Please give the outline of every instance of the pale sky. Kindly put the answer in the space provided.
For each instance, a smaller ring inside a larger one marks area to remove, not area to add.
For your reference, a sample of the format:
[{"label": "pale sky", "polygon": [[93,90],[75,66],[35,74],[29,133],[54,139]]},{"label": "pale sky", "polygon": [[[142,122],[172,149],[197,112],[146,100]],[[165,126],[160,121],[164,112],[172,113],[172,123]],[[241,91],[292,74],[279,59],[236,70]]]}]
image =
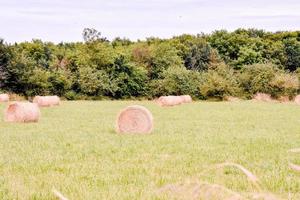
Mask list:
[{"label": "pale sky", "polygon": [[30,41],[34,38],[46,41],[59,42],[82,41],[82,30],[86,27],[94,28],[101,32],[103,36],[112,39],[117,36],[129,38],[133,40],[142,39],[152,36],[156,37],[167,38],[185,33],[194,34],[203,32],[208,34],[214,30],[225,29],[231,31],[237,28],[257,28],[269,31],[290,30],[300,30],[300,0],[56,0],[55,0],[0,0],[0,38],[2,38],[7,42],[13,42]]}]

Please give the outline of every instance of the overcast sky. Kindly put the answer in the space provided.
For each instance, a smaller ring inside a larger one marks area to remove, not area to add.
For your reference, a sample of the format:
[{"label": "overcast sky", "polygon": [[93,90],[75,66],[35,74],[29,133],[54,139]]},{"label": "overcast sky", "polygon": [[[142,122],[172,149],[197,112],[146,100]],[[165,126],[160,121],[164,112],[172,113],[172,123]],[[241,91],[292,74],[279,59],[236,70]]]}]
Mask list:
[{"label": "overcast sky", "polygon": [[300,0],[0,0],[0,38],[4,38],[6,42],[12,42],[29,41],[33,38],[37,38],[46,41],[61,42],[74,41],[82,41],[82,30],[86,27],[94,28],[98,30],[109,39],[119,36],[129,38],[134,40],[141,39],[152,36],[166,38],[185,33],[195,34],[202,32],[208,33],[217,29],[222,29],[233,30],[240,27],[245,28],[251,28],[253,27],[270,31],[289,30],[300,30]]}]

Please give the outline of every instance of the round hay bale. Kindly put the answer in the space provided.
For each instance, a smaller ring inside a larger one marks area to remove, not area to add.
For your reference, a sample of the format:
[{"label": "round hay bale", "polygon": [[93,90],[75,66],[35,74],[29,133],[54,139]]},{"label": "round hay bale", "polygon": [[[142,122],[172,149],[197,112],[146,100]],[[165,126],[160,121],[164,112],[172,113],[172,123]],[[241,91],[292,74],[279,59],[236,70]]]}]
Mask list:
[{"label": "round hay bale", "polygon": [[158,98],[157,103],[161,106],[172,106],[179,105],[183,103],[183,100],[181,96],[162,96]]},{"label": "round hay bale", "polygon": [[183,103],[192,103],[192,99],[190,95],[183,95],[179,96],[181,97]]},{"label": "round hay bale", "polygon": [[33,103],[37,103],[39,105],[37,106],[43,107],[47,107],[60,105],[60,98],[57,96],[35,96],[33,100]]},{"label": "round hay bale", "polygon": [[297,95],[294,100],[295,103],[299,105],[300,105],[300,95]]},{"label": "round hay bale", "polygon": [[271,97],[271,95],[263,93],[256,93],[254,97],[253,98],[253,99],[258,101],[269,102],[273,101]]},{"label": "round hay bale", "polygon": [[150,111],[144,107],[142,106],[136,105],[132,105],[134,106],[129,106],[122,110],[119,114],[117,118],[116,127],[116,131],[119,133],[149,133],[152,131],[153,127],[153,117]]},{"label": "round hay bale", "polygon": [[7,94],[0,94],[0,102],[8,102],[9,100],[9,95]]},{"label": "round hay bale", "polygon": [[5,111],[4,116],[4,121],[9,122],[22,122],[20,123],[29,122],[38,122],[41,114],[40,115],[40,110],[37,104],[36,103],[24,102],[16,102],[10,104]]}]

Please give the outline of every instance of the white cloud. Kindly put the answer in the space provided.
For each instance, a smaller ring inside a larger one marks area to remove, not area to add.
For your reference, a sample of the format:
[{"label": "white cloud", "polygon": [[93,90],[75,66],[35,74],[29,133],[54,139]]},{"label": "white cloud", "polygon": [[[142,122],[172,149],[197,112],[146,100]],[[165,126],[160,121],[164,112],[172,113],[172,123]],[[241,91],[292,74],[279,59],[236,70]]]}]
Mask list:
[{"label": "white cloud", "polygon": [[241,27],[247,28],[252,27],[267,29],[271,31],[282,30],[291,30],[300,29],[300,2],[297,0],[254,0],[250,1],[234,0],[150,0],[112,0],[108,1],[100,0],[87,0],[83,1],[79,0],[12,0],[8,1],[0,0],[0,28],[1,26],[0,36],[9,42],[29,40],[33,38],[39,38],[56,42],[65,41],[77,41],[81,40],[81,32],[84,27],[93,27],[97,29],[110,39],[117,36],[126,37],[133,39],[143,38],[151,36],[168,37],[184,33],[190,33],[195,34],[201,32],[209,32],[219,28],[232,30]]}]

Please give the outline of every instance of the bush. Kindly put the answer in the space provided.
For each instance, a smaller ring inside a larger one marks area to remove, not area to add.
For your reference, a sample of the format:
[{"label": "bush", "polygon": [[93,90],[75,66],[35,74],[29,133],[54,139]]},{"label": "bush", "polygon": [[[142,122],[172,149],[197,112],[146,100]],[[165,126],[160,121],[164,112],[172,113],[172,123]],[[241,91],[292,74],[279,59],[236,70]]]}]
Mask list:
[{"label": "bush", "polygon": [[142,68],[137,66],[129,61],[129,58],[122,54],[119,54],[115,59],[113,65],[107,71],[109,78],[109,86],[105,92],[105,95],[110,97],[117,98],[128,98],[133,97],[144,96],[147,88],[147,84],[146,84],[148,80],[147,75],[147,71]]},{"label": "bush", "polygon": [[252,65],[249,65],[244,67],[240,74],[239,78],[240,84],[243,89],[246,96],[250,97],[256,93],[260,92],[263,93],[271,93],[273,87],[270,83],[274,78],[276,74],[279,70],[275,65],[271,64],[256,64]]},{"label": "bush", "polygon": [[200,40],[195,44],[191,46],[189,51],[184,60],[184,64],[187,69],[199,71],[204,71],[208,69],[210,65],[214,64],[219,62],[219,58],[217,51],[212,48],[205,40]]},{"label": "bush", "polygon": [[84,67],[86,68],[80,68],[79,73],[79,82],[81,90],[82,93],[88,95],[92,96],[103,95],[106,90],[108,90],[109,86],[109,78],[107,73],[103,70],[99,70],[93,69],[89,67]]},{"label": "bush", "polygon": [[200,97],[200,94],[199,94],[197,89],[199,84],[200,78],[199,73],[191,71],[188,70],[183,67],[173,67],[166,70],[162,73],[162,78],[157,80],[153,80],[150,85],[150,92],[151,90],[150,96],[154,96],[171,95],[182,95],[187,94],[191,95],[195,97]]},{"label": "bush", "polygon": [[272,89],[271,95],[275,97],[286,96],[292,97],[296,95],[299,87],[299,81],[297,76],[293,74],[290,74],[282,72],[281,73],[277,73],[271,81],[270,84],[273,88]]},{"label": "bush", "polygon": [[71,91],[66,92],[64,96],[67,100],[76,100],[77,98],[77,93],[75,91],[71,90]]},{"label": "bush", "polygon": [[50,86],[50,93],[53,94],[60,96],[62,96],[70,89],[71,85],[71,81],[63,71],[58,71],[51,73],[49,78],[48,80],[51,85]]},{"label": "bush", "polygon": [[44,70],[39,68],[37,68],[33,70],[31,76],[29,76],[27,83],[27,89],[25,92],[26,95],[29,96],[42,95],[46,95],[50,93],[49,90],[49,89],[51,85],[48,81],[50,76],[50,72]]},{"label": "bush", "polygon": [[228,66],[224,64],[219,64],[221,65],[216,66],[216,69],[209,69],[206,73],[205,71],[202,75],[201,83],[199,87],[200,93],[205,99],[215,98],[219,100],[223,99],[227,96],[239,96],[241,91],[240,87],[239,86],[238,81],[234,73],[234,70],[232,69]]},{"label": "bush", "polygon": [[184,65],[181,59],[178,55],[178,51],[172,46],[168,43],[162,43],[160,44],[151,46],[151,55],[150,62],[148,65],[150,79],[158,79],[163,71],[166,70],[170,67],[180,66]]}]

